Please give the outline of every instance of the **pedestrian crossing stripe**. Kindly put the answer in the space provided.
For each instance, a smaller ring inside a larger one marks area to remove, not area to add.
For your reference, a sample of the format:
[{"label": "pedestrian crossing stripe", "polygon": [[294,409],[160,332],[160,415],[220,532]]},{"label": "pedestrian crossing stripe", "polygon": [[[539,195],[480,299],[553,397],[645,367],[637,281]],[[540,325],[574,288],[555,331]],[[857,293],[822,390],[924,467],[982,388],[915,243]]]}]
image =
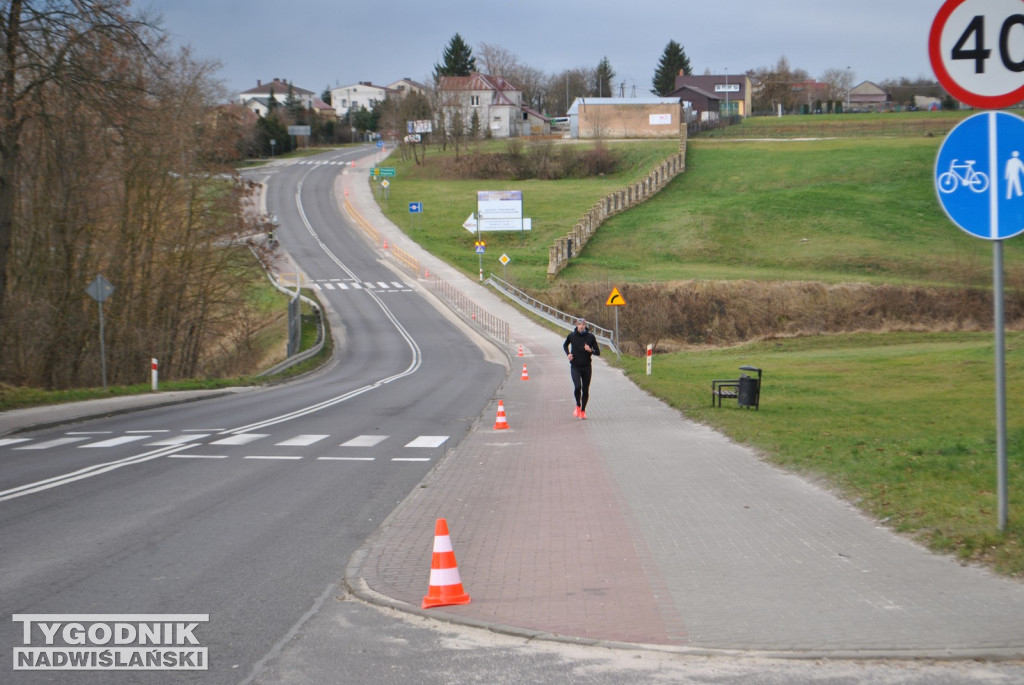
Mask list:
[{"label": "pedestrian crossing stripe", "polygon": [[[167,435],[170,431],[157,429],[148,431],[126,431],[123,435],[111,436],[109,432],[85,434],[68,432],[63,437],[34,442],[32,438],[0,438],[0,447],[8,447],[12,450],[44,450],[72,445],[81,449],[94,449],[111,448],[140,443],[146,446],[191,448],[203,445],[241,447],[272,437],[266,433],[242,433],[220,437],[212,432],[191,432],[184,430],[174,435]],[[300,434],[274,443],[275,446],[295,448],[312,446],[330,438],[330,434]],[[347,448],[374,448],[393,436],[382,434],[363,434],[348,439],[337,446]],[[406,449],[435,449],[446,444],[450,436],[440,435],[421,435],[403,444]],[[181,453],[173,455],[177,458],[226,458],[222,455]],[[287,455],[290,460],[294,455]]]}]

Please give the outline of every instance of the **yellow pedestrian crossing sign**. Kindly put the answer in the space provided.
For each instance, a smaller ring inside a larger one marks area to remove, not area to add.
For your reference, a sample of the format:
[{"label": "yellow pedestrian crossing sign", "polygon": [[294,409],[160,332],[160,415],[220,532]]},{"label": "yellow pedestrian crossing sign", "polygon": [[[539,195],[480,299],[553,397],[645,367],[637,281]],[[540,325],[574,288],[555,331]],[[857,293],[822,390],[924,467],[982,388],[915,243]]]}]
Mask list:
[{"label": "yellow pedestrian crossing sign", "polygon": [[622,297],[617,288],[613,288],[613,289],[606,302],[606,306],[622,306],[626,304],[625,300]]}]

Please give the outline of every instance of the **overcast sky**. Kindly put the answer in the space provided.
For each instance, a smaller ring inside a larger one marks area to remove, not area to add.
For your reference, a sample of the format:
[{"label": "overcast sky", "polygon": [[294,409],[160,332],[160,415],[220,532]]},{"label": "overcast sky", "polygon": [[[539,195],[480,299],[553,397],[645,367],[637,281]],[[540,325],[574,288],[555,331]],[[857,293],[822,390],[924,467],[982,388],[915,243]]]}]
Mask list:
[{"label": "overcast sky", "polygon": [[670,39],[681,43],[695,73],[732,74],[775,64],[784,55],[792,68],[804,69],[815,79],[826,70],[851,68],[854,83],[902,77],[934,77],[928,58],[927,36],[942,0],[649,0],[640,3],[602,0],[519,0],[503,3],[474,0],[360,2],[349,0],[133,0],[136,9],[149,9],[163,17],[163,26],[177,44],[190,46],[196,58],[221,62],[218,77],[235,93],[279,77],[318,94],[326,88],[366,81],[382,86],[404,77],[426,82],[452,36],[457,32],[477,52],[481,43],[500,46],[518,57],[520,62],[552,75],[576,67],[594,68],[606,56],[616,74],[616,85],[625,82],[625,95],[648,96],[657,63]]}]

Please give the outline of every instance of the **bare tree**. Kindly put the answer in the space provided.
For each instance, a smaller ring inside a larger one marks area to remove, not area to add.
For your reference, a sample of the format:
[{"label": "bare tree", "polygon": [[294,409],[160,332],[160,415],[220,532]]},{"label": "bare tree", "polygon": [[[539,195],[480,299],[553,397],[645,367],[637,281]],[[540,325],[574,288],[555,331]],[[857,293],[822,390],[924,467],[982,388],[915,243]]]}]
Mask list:
[{"label": "bare tree", "polygon": [[68,94],[78,102],[101,106],[103,101],[112,105],[120,96],[137,90],[137,84],[118,69],[117,63],[94,59],[119,53],[148,54],[147,44],[158,42],[146,20],[128,18],[128,0],[9,0],[0,17],[0,329],[6,326],[6,307],[9,273],[8,265],[16,210],[22,147],[27,122],[40,116],[60,117],[61,113],[47,106],[46,95],[56,89]]},{"label": "bare tree", "polygon": [[[206,351],[231,338],[245,303],[235,280],[238,259],[250,259],[246,251],[229,247],[256,225],[243,211],[247,187],[223,172],[224,141],[240,142],[243,119],[219,116],[213,104],[220,91],[212,76],[214,65],[194,62],[186,52],[172,54],[147,24],[123,18],[127,3],[51,2],[14,2],[3,18],[5,92],[13,96],[0,104],[6,241],[4,315],[0,331],[0,380],[56,389],[99,383],[98,326],[94,302],[85,295],[85,287],[99,273],[116,285],[108,305],[106,338],[114,382],[138,382],[151,356],[157,356],[168,378],[191,376],[201,369]],[[141,38],[153,37],[147,48]]]},{"label": "bare tree", "polygon": [[827,97],[830,102],[838,102],[842,103],[846,101],[849,92],[853,85],[854,74],[849,69],[831,68],[822,73],[821,81],[828,84],[828,90]]}]

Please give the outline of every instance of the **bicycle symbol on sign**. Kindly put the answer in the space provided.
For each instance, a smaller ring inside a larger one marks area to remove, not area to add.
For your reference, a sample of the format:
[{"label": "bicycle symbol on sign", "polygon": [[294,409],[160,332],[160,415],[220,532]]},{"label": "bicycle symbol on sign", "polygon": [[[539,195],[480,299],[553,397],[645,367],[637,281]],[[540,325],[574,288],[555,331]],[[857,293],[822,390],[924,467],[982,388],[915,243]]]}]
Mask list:
[{"label": "bicycle symbol on sign", "polygon": [[989,186],[989,177],[984,173],[974,169],[975,160],[966,160],[961,164],[957,164],[957,160],[953,159],[948,170],[938,176],[938,186],[940,191],[948,194],[956,190],[962,184],[976,193],[983,193]]}]

